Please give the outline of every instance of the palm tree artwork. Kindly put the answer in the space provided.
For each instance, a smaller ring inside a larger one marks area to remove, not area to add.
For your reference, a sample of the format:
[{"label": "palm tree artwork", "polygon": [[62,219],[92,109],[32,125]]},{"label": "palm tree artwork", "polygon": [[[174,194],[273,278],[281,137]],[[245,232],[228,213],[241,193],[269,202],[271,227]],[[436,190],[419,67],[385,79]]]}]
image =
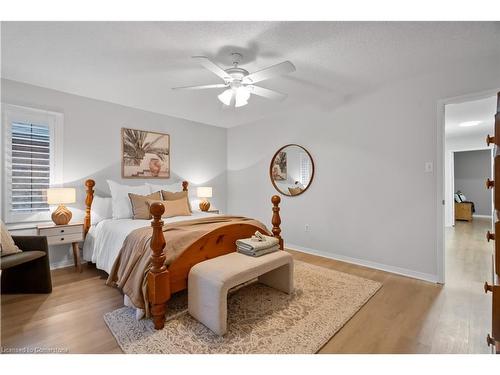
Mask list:
[{"label": "palm tree artwork", "polygon": [[169,178],[170,165],[169,135],[167,134],[139,130],[126,128],[122,128],[122,147],[123,151],[122,170],[123,177],[128,178]]}]

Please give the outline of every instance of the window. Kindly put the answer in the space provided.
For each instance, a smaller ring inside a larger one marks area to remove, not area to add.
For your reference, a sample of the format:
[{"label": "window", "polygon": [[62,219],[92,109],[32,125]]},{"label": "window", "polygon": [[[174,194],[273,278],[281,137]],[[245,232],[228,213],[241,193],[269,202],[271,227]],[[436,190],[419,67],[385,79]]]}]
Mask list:
[{"label": "window", "polygon": [[304,187],[308,185],[309,183],[310,178],[311,174],[311,163],[309,155],[305,153],[301,152],[300,155],[300,182]]},{"label": "window", "polygon": [[28,123],[12,122],[11,127],[11,204],[10,210],[14,213],[21,212],[26,212],[49,211],[45,191],[50,185],[50,129],[48,125],[37,125]]},{"label": "window", "polygon": [[50,212],[46,197],[46,189],[61,183],[62,161],[61,135],[62,119],[62,114],[10,105],[4,105],[3,121],[4,149],[3,155],[5,176],[3,183],[4,198],[3,202],[5,222],[10,223],[29,221],[41,221],[50,219]]}]

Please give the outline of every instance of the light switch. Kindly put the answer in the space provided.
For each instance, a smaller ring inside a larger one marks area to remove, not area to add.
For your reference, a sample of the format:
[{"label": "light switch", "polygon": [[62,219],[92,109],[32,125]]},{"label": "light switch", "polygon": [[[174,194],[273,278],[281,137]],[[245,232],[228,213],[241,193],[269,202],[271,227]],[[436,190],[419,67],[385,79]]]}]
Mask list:
[{"label": "light switch", "polygon": [[428,173],[432,173],[433,171],[433,163],[431,162],[425,162],[425,172]]}]

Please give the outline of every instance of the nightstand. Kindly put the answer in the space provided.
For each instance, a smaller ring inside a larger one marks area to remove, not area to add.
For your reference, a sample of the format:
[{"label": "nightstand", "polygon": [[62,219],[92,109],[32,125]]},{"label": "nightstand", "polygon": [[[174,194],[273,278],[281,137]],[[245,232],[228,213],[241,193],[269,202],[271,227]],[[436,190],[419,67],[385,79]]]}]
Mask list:
[{"label": "nightstand", "polygon": [[78,243],[79,242],[83,241],[83,223],[73,223],[75,224],[59,225],[41,225],[37,226],[37,233],[42,236],[46,236],[47,238],[48,245],[53,245],[70,244],[72,245],[75,267],[78,272],[82,271],[80,260],[80,253]]}]

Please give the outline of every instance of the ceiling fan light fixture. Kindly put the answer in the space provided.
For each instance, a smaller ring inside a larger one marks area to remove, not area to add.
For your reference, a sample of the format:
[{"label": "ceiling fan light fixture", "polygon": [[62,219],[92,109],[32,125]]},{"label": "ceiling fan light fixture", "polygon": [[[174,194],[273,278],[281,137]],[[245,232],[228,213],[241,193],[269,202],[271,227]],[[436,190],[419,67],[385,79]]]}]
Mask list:
[{"label": "ceiling fan light fixture", "polygon": [[232,89],[228,89],[221,93],[222,94],[218,95],[218,99],[224,104],[228,106],[232,103],[231,102],[233,95],[233,91]]},{"label": "ceiling fan light fixture", "polygon": [[240,87],[236,89],[235,102],[235,107],[240,107],[244,106],[248,104],[248,99],[250,98],[250,94],[249,90],[245,87]]},{"label": "ceiling fan light fixture", "polygon": [[463,122],[458,125],[461,127],[471,127],[479,125],[482,122],[480,121],[465,121],[467,122]]},{"label": "ceiling fan light fixture", "polygon": [[254,86],[254,84],[274,77],[291,73],[296,70],[294,65],[289,61],[285,61],[281,63],[273,65],[252,73],[238,66],[242,58],[241,53],[232,53],[233,61],[233,66],[226,69],[222,68],[206,56],[193,56],[193,58],[199,61],[202,66],[213,73],[224,81],[225,83],[177,87],[172,88],[176,90],[197,90],[227,88],[223,92],[218,95],[218,99],[226,106],[242,107],[248,104],[248,100],[252,94],[265,98],[279,101],[286,99],[286,94],[281,93],[265,88],[258,86]]}]

